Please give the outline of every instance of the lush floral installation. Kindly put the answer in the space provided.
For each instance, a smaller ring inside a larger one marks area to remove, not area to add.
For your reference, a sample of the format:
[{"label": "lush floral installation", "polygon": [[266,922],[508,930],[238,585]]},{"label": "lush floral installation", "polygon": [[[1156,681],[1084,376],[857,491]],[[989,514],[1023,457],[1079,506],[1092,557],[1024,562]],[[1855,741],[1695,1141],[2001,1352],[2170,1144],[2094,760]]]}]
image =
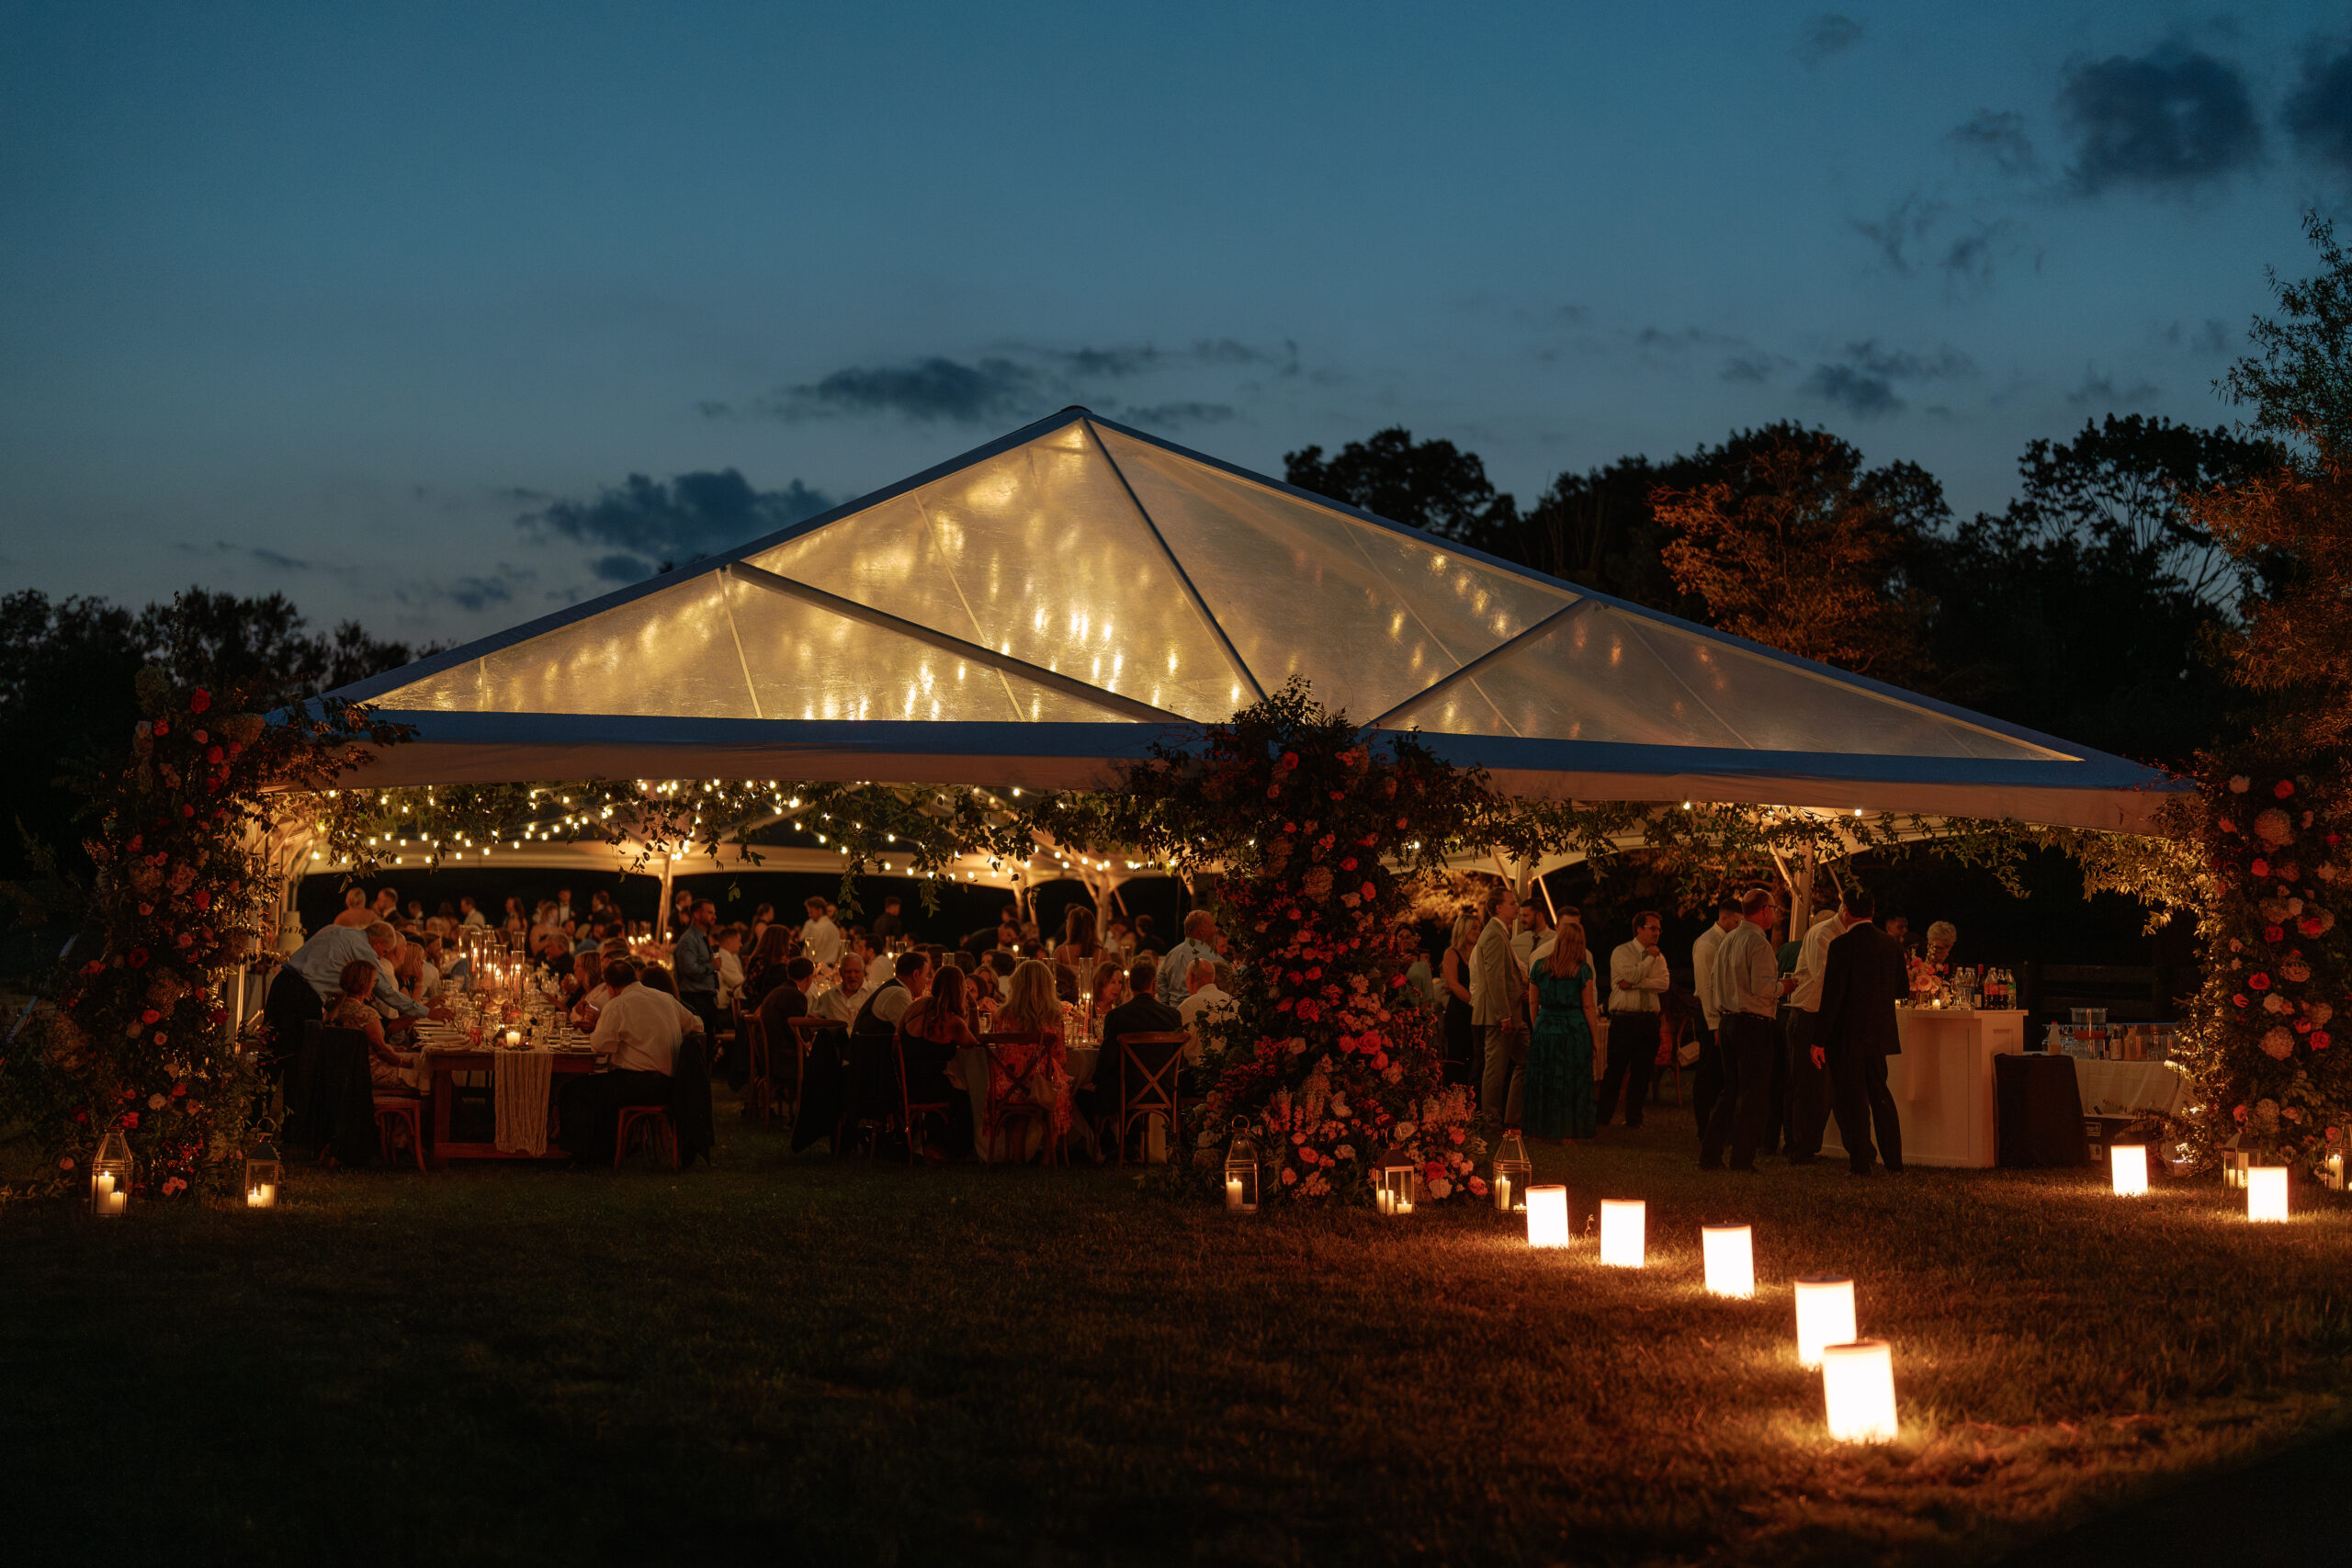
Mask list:
[{"label": "lush floral installation", "polygon": [[2207,850],[2201,927],[2209,955],[2207,982],[2191,1007],[2184,1041],[2194,1104],[2181,1122],[2186,1139],[2204,1165],[2233,1145],[2263,1161],[2314,1168],[2329,1152],[2343,1152],[2352,1119],[2352,1044],[2338,1044],[2337,1034],[2352,1019],[2352,937],[2335,909],[2352,887],[2346,837],[2352,829],[2352,772],[2345,764],[2290,771],[2276,761],[2242,755],[2213,758],[2196,793],[2173,808],[2176,828]]},{"label": "lush floral installation", "polygon": [[245,709],[242,694],[176,684],[162,668],[149,665],[137,679],[141,718],[125,762],[89,783],[87,849],[97,870],[86,919],[0,1056],[0,1087],[9,1118],[24,1122],[43,1145],[44,1170],[32,1191],[72,1191],[85,1180],[89,1160],[108,1131],[121,1131],[135,1160],[134,1191],[150,1200],[234,1191],[256,1112],[257,1057],[232,1035],[221,986],[273,936],[279,880],[259,846],[288,803],[281,790],[316,788],[405,733],[355,708],[311,704],[267,716]]}]

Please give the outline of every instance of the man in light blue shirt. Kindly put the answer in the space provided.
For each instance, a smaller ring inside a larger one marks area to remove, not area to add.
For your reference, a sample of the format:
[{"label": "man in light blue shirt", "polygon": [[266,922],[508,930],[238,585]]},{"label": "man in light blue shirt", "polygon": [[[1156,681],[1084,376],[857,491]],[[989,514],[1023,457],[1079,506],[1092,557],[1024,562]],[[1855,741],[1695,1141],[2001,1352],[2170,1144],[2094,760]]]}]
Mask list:
[{"label": "man in light blue shirt", "polygon": [[313,987],[322,1003],[331,1003],[341,992],[340,976],[345,967],[354,961],[366,961],[377,965],[378,976],[372,999],[403,1016],[416,1018],[427,1016],[430,1010],[402,994],[390,977],[390,960],[401,950],[401,938],[391,926],[380,920],[363,928],[330,925],[307,940],[288,961],[288,966]]},{"label": "man in light blue shirt", "polygon": [[1215,916],[1210,911],[1195,909],[1185,917],[1183,927],[1185,940],[1176,944],[1160,961],[1157,982],[1157,998],[1170,1009],[1179,1006],[1188,994],[1186,977],[1193,962],[1206,961],[1214,964],[1221,957],[1214,945],[1216,931]]}]

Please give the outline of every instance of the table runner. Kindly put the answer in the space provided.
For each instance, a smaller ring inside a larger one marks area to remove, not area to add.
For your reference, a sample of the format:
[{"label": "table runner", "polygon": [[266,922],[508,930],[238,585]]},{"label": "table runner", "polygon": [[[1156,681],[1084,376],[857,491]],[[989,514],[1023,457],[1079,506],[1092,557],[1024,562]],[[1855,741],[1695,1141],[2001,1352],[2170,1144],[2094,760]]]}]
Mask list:
[{"label": "table runner", "polygon": [[553,1053],[529,1050],[498,1050],[493,1056],[493,1092],[496,1122],[494,1139],[498,1151],[544,1156],[547,1151],[547,1122],[553,1062]]}]

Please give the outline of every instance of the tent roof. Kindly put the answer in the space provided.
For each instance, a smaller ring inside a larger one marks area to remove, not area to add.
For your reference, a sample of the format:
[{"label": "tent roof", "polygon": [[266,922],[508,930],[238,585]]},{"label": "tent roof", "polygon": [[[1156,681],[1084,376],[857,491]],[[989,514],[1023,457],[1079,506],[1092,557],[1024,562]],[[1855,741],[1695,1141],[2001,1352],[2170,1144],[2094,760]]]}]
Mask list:
[{"label": "tent roof", "polygon": [[1213,722],[1302,674],[1321,702],[1380,728],[1421,730],[1442,755],[1490,769],[1499,788],[1539,798],[1695,798],[1988,816],[2113,829],[2142,827],[2168,781],[2152,770],[1601,595],[1250,473],[1073,408],[841,508],[704,561],[342,690],[419,730],[368,772],[369,784],[487,782],[570,777],[776,776],[1086,787],[1108,782],[1110,762],[1140,757],[1165,725]]}]

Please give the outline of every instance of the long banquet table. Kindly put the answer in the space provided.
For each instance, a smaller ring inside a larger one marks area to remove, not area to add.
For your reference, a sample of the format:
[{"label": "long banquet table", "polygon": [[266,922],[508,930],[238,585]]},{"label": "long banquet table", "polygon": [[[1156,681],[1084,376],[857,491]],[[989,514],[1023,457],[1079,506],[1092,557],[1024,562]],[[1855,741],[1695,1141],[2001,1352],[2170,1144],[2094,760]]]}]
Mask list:
[{"label": "long banquet table", "polygon": [[[565,1159],[571,1156],[557,1144],[553,1105],[561,1077],[601,1070],[605,1064],[584,1048],[544,1050],[551,1059],[546,1152],[536,1156],[522,1151],[503,1149],[496,1145],[494,1124],[492,1141],[458,1141],[452,1136],[456,1075],[472,1072],[494,1075],[497,1050],[473,1045],[451,1031],[421,1036],[418,1048],[432,1077],[433,1134],[427,1157],[434,1168],[442,1168],[449,1158],[489,1159]],[[568,1038],[584,1046],[585,1035],[571,1034]]]}]

